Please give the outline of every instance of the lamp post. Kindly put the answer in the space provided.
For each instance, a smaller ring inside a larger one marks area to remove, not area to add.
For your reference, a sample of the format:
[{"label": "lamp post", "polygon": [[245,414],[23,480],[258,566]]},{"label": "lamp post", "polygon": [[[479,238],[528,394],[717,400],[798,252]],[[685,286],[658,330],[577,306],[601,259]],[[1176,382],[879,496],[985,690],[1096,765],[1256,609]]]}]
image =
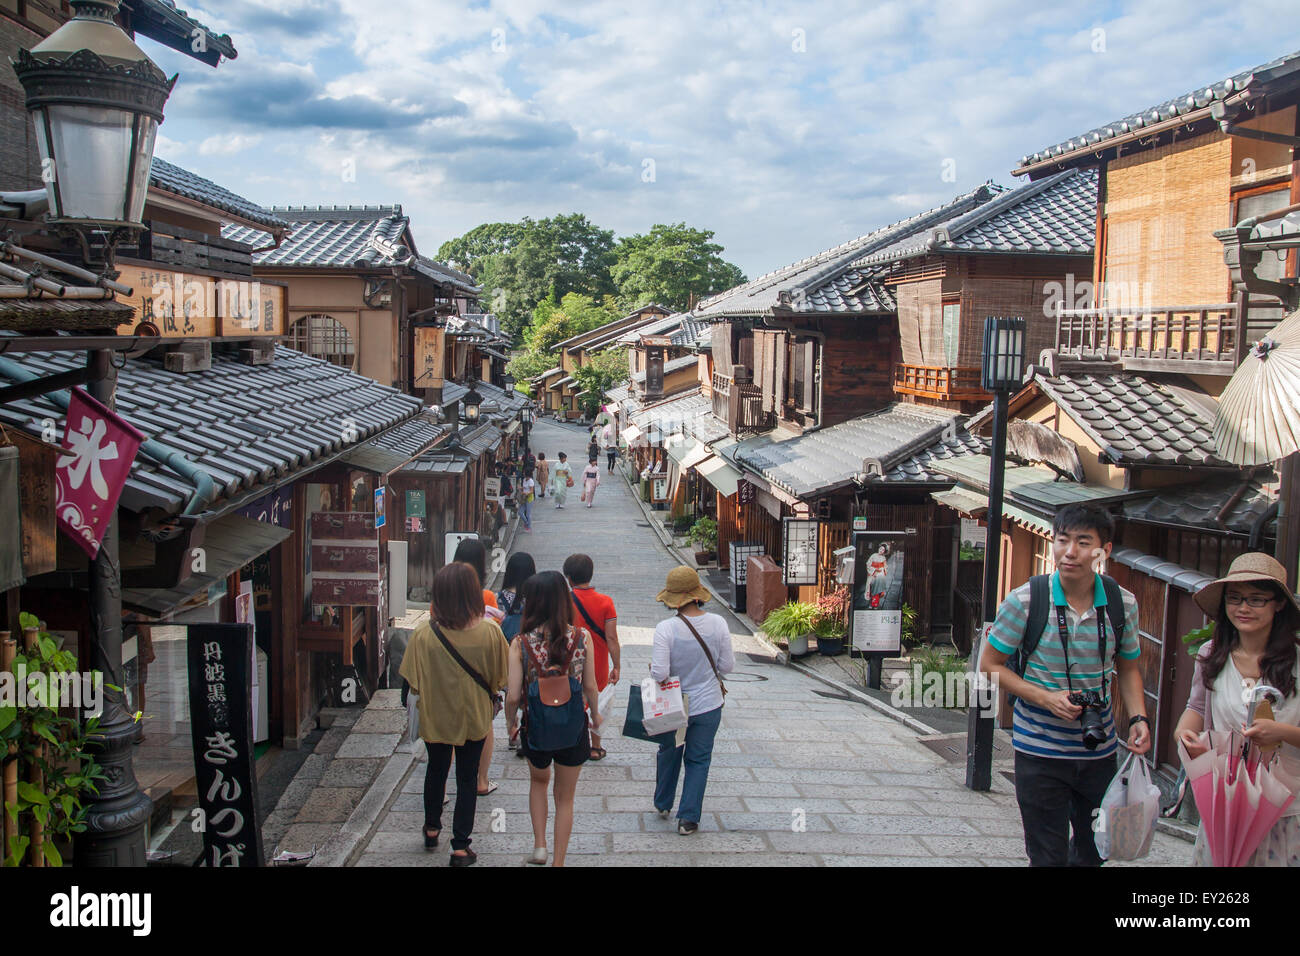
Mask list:
[{"label": "lamp post", "polygon": [[533,417],[531,409],[526,406],[520,409],[520,419],[522,426],[522,432],[524,452],[527,455],[530,451],[530,428],[533,422]]},{"label": "lamp post", "polygon": [[469,390],[462,399],[465,420],[471,426],[477,424],[479,420],[480,408],[483,398],[475,389],[472,382]]},{"label": "lamp post", "polygon": [[[987,317],[985,323],[980,386],[993,394],[993,427],[989,484],[983,594],[982,605],[985,625],[972,645],[972,658],[977,676],[979,656],[997,607],[1006,441],[1009,394],[1022,383],[1026,323],[1023,317]],[[966,786],[972,790],[987,791],[991,786],[992,752],[995,719],[990,712],[992,701],[980,693],[968,709],[968,730]]]},{"label": "lamp post", "polygon": [[[140,229],[158,124],[162,121],[162,108],[174,84],[115,23],[119,0],[73,0],[74,16],[32,50],[21,50],[12,66],[26,93],[26,108],[32,114],[51,214],[49,224],[61,232],[74,234],[87,261],[91,258],[89,235],[104,236],[106,269],[111,269],[114,246],[123,236]],[[152,802],[139,788],[132,768],[132,744],[140,731],[128,712],[122,691],[109,689],[108,684],[122,685],[121,579],[116,515],[110,521],[89,575],[93,666],[106,673],[103,714],[88,747],[107,775],[87,807],[86,830],[76,837],[75,861],[78,866],[145,866],[144,832]],[[108,376],[90,383],[90,394],[110,409],[115,407],[116,372],[106,353],[91,352],[87,361],[109,366]]]}]

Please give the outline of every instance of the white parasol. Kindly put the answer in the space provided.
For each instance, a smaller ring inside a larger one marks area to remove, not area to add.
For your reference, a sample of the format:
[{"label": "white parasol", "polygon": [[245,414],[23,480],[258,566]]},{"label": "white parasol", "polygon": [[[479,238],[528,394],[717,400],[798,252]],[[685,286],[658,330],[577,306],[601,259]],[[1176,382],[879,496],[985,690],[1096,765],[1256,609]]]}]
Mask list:
[{"label": "white parasol", "polygon": [[1251,348],[1241,365],[1233,374],[1220,399],[1213,430],[1217,454],[1224,460],[1244,466],[1265,464],[1282,459],[1300,450],[1300,310],[1286,318]]}]

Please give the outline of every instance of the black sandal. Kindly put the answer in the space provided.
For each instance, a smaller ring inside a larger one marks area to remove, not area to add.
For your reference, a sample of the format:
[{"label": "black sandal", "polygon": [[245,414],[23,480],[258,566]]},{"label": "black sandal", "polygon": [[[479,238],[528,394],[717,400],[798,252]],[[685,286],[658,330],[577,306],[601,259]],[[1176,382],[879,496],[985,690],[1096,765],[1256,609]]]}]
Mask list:
[{"label": "black sandal", "polygon": [[601,760],[607,756],[607,752],[604,748],[598,747],[591,747],[591,753],[590,760],[595,761]]},{"label": "black sandal", "polygon": [[454,867],[467,867],[473,865],[477,859],[476,853],[470,849],[466,849],[463,855],[451,854],[449,861],[449,866]]},{"label": "black sandal", "polygon": [[424,843],[425,849],[432,849],[437,847],[441,830],[435,830],[433,836],[429,836],[429,828],[424,828]]}]

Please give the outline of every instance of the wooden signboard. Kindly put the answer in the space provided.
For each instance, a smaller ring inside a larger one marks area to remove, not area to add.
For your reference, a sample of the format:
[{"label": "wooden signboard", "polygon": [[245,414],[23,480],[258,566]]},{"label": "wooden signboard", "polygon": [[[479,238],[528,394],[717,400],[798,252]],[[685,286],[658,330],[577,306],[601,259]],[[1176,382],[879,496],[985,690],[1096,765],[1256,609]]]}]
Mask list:
[{"label": "wooden signboard", "polygon": [[414,388],[441,388],[444,383],[444,352],[445,334],[443,329],[431,327],[416,327],[414,331]]},{"label": "wooden signboard", "polygon": [[14,429],[8,432],[10,440],[19,450],[20,501],[22,532],[22,560],[24,574],[28,577],[55,570],[57,565],[57,539],[55,505],[54,466],[59,453],[58,448]]},{"label": "wooden signboard", "polygon": [[359,606],[377,607],[380,599],[380,544],[374,514],[353,512],[346,513],[320,512],[311,515],[311,557],[312,605]]},{"label": "wooden signboard", "polygon": [[121,264],[119,281],[132,287],[132,295],[118,298],[136,309],[136,318],[118,328],[118,334],[131,334],[140,322],[151,322],[164,337],[214,337],[281,336],[285,335],[287,285],[251,279],[237,279],[166,270],[155,266]]}]

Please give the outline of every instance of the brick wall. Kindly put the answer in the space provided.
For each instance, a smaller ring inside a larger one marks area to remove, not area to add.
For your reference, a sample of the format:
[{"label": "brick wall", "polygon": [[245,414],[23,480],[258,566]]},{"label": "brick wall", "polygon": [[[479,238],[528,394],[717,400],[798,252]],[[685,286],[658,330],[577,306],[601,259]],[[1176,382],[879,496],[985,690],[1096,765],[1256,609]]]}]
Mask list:
[{"label": "brick wall", "polygon": [[41,40],[41,36],[6,18],[0,16],[0,189],[9,190],[41,188],[40,163],[31,121],[25,107],[25,94],[9,64],[10,57],[16,57],[20,49],[32,47]]}]

